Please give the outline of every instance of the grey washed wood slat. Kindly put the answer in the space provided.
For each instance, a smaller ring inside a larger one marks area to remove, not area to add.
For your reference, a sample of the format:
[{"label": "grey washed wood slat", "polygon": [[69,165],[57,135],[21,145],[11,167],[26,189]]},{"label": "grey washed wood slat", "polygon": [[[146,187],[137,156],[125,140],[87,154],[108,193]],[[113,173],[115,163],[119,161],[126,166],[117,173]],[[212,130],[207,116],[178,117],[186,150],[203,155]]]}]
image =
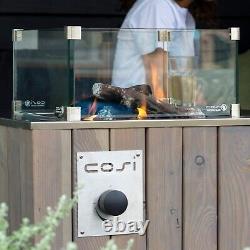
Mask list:
[{"label": "grey washed wood slat", "polygon": [[[109,151],[109,129],[84,129],[82,130],[73,130],[73,172],[74,184],[76,184],[76,152],[97,151]],[[77,214],[74,210],[74,219],[73,223],[74,233],[74,240],[77,244],[80,250],[84,249],[95,250],[100,250],[106,243],[110,239],[107,236],[97,237],[77,238]]]},{"label": "grey washed wood slat", "polygon": [[[144,158],[145,156],[145,129],[141,128],[139,129],[111,129],[110,134],[110,149],[114,151],[121,150],[143,150],[144,154]],[[131,234],[133,235],[127,235],[113,236],[112,239],[114,239],[119,247],[121,248],[125,248],[129,239],[133,239],[134,241],[133,249],[138,250],[146,250],[146,235],[142,236]]]},{"label": "grey washed wood slat", "polygon": [[19,161],[20,167],[20,178],[21,184],[20,188],[21,196],[21,211],[22,217],[24,217],[29,218],[33,223],[34,221],[34,199],[33,192],[34,188],[33,181],[33,148],[32,135],[32,131],[28,130],[21,130],[20,133],[20,140],[16,142],[20,144],[20,157]]},{"label": "grey washed wood slat", "polygon": [[15,128],[1,127],[0,132],[1,141],[0,145],[1,157],[1,168],[3,171],[0,178],[3,177],[3,182],[0,183],[6,187],[1,191],[4,192],[5,200],[9,206],[10,228],[11,231],[18,228],[23,217],[27,217],[33,222],[33,196],[32,155],[32,142],[31,131],[20,129]]},{"label": "grey washed wood slat", "polygon": [[[113,150],[135,150],[140,149],[138,150],[143,150],[144,159],[144,166],[145,164],[145,160],[146,156],[145,153],[146,135],[145,133],[146,129],[142,128],[133,129],[129,128],[127,129],[122,128],[124,129],[111,129],[110,132],[110,149]],[[145,186],[145,166],[143,170],[144,184],[144,188]],[[145,200],[145,188],[144,190],[144,202]]]},{"label": "grey washed wood slat", "polygon": [[147,193],[146,197],[147,205],[147,215],[150,222],[147,234],[147,249],[152,250],[182,250],[182,128],[151,128],[147,130],[146,161],[146,187]]},{"label": "grey washed wood slat", "polygon": [[184,250],[217,250],[217,127],[205,128],[183,128],[183,179],[184,201],[183,205],[184,219],[183,217],[184,227],[183,238]]},{"label": "grey washed wood slat", "polygon": [[7,155],[7,127],[1,126],[0,127],[0,203],[3,202],[8,203],[9,199],[8,201],[8,174]]},{"label": "grey washed wood slat", "polygon": [[21,187],[20,164],[20,151],[21,129],[12,128],[8,127],[10,128],[7,128],[7,147],[8,153],[7,157],[8,175],[8,185],[9,207],[10,227],[10,231],[16,230],[19,226],[21,221],[22,214],[21,207]]},{"label": "grey washed wood slat", "polygon": [[[34,220],[36,222],[40,221],[46,213],[46,206],[54,207],[57,203],[61,195],[65,194],[71,196],[71,130],[35,130],[32,132],[33,152],[33,178]],[[56,231],[56,235],[52,250],[53,249],[60,249],[65,246],[67,242],[72,240],[72,219],[69,215],[62,223]]]},{"label": "grey washed wood slat", "polygon": [[219,250],[242,250],[247,247],[250,247],[250,170],[250,127],[237,127],[219,128],[219,206]]}]

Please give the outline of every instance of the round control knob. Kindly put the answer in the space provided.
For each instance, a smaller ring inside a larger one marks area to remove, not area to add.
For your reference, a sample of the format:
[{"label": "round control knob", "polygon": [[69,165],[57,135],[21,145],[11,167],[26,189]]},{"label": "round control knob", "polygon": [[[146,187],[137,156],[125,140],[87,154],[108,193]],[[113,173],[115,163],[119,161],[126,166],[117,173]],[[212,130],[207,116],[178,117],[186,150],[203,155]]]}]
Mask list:
[{"label": "round control knob", "polygon": [[98,203],[98,207],[101,212],[107,215],[117,216],[123,214],[126,210],[128,205],[128,201],[126,196],[123,192],[115,190],[109,190],[105,192],[99,197]]}]

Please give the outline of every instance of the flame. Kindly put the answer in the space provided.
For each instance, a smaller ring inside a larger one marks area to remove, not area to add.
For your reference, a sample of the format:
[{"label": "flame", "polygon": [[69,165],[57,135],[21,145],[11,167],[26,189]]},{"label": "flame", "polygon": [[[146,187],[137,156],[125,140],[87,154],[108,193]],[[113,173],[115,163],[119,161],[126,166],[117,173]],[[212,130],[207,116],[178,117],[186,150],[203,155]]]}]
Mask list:
[{"label": "flame", "polygon": [[97,116],[96,114],[95,116],[97,109],[97,99],[96,97],[91,105],[89,105],[89,110],[88,114],[89,112],[88,116],[83,119],[85,121],[94,121]]},{"label": "flame", "polygon": [[165,98],[165,96],[163,86],[163,82],[160,82],[164,79],[160,80],[159,77],[159,73],[156,65],[152,64],[151,63],[150,69],[151,67],[151,74],[152,90],[154,95],[156,99],[160,100],[161,99]]},{"label": "flame", "polygon": [[94,120],[97,116],[98,115],[94,115],[86,117],[85,116],[84,121],[94,121]]},{"label": "flame", "polygon": [[136,117],[140,120],[145,119],[147,118],[146,105],[144,104],[139,108],[137,108],[138,112],[138,116]]}]

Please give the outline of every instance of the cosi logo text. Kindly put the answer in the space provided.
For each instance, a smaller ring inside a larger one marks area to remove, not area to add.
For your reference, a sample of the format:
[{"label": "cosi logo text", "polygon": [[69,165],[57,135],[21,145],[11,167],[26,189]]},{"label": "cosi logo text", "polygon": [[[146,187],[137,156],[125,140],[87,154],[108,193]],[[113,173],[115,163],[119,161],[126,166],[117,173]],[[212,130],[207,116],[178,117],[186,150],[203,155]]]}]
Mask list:
[{"label": "cosi logo text", "polygon": [[[83,165],[83,170],[87,173],[91,174],[96,173],[105,173],[116,172],[133,171],[137,171],[137,163],[139,163],[141,159],[140,160],[141,154],[142,153],[136,152],[132,157],[128,156],[128,159],[132,159],[130,160],[117,162],[115,158],[114,161],[110,160],[110,157],[106,162],[105,160],[97,162],[90,162],[89,164],[89,161],[85,159],[85,161]],[[85,156],[81,155],[79,156],[79,160],[83,160]],[[137,158],[139,161],[139,162],[137,162]]]},{"label": "cosi logo text", "polygon": [[134,161],[132,162],[125,162],[118,166],[113,164],[114,163],[107,162],[109,163],[103,163],[99,164],[97,163],[93,163],[85,164],[84,167],[85,172],[89,173],[106,172],[114,172],[112,171],[118,172],[122,172],[129,168],[132,168],[133,171],[136,171],[136,162]]}]

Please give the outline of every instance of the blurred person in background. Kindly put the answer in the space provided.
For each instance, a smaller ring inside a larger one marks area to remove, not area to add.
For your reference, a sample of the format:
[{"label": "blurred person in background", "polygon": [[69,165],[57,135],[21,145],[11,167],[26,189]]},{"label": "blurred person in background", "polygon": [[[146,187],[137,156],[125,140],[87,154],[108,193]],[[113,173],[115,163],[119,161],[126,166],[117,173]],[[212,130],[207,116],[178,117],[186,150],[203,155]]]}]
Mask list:
[{"label": "blurred person in background", "polygon": [[[158,86],[163,86],[167,71],[164,67],[169,53],[173,55],[184,56],[193,56],[195,52],[193,34],[187,34],[191,32],[180,32],[179,37],[175,36],[171,41],[171,46],[166,48],[163,43],[159,43],[156,29],[191,30],[195,29],[197,23],[205,27],[214,27],[216,18],[216,4],[215,0],[139,0],[135,1],[131,0],[121,0],[123,8],[130,9],[122,25],[118,35],[118,39],[114,62],[112,81],[113,85],[121,87],[128,87],[140,84],[151,84],[153,76],[152,73],[157,76]],[[152,72],[153,67],[158,72]],[[154,94],[154,86],[153,91]]]}]

